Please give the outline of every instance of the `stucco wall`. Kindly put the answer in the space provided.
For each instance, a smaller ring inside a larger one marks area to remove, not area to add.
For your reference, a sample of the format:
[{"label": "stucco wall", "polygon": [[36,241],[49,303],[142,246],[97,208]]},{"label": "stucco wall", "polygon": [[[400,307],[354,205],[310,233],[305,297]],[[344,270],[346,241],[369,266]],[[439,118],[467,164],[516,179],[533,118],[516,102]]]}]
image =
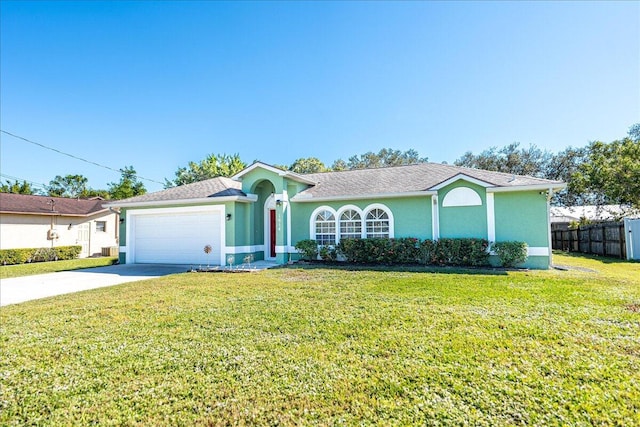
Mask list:
[{"label": "stucco wall", "polygon": [[[445,238],[487,238],[487,219],[486,192],[484,188],[478,185],[460,180],[440,190],[438,196],[440,201],[439,210],[440,237]],[[444,207],[443,203],[448,193],[452,190],[461,187],[469,188],[475,191],[480,198],[482,204],[477,206],[464,206]]]},{"label": "stucco wall", "polygon": [[537,191],[495,193],[495,207],[496,241],[524,241],[531,247],[549,247],[549,235],[547,217],[547,207],[546,194],[541,194]]},{"label": "stucco wall", "polygon": [[[112,247],[117,246],[116,236],[117,229],[116,214],[110,213],[89,217],[75,217],[59,216],[55,217],[34,215],[27,215],[5,214],[0,215],[0,249],[54,247],[75,245],[79,244],[78,235],[79,225],[89,223],[89,255],[100,255],[103,247]],[[56,229],[59,237],[53,240],[47,239],[48,230],[52,228],[52,220],[54,229]],[[106,221],[106,232],[96,232],[96,221]]]}]

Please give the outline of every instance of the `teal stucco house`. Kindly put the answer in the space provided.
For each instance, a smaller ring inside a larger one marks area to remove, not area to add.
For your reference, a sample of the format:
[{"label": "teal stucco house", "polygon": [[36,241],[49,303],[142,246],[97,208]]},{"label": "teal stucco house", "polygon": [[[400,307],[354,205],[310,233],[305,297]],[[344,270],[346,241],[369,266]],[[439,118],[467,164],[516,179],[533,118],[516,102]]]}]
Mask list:
[{"label": "teal stucco house", "polygon": [[[294,244],[303,239],[315,239],[319,244],[334,245],[343,238],[368,237],[388,238],[411,237],[429,239],[469,237],[484,238],[492,242],[517,240],[527,242],[528,248],[527,268],[549,268],[551,256],[549,201],[554,191],[564,188],[565,183],[542,179],[432,163],[393,167],[307,174],[297,174],[257,162],[230,178],[220,177],[114,202],[107,205],[121,210],[119,253],[120,263],[156,263],[224,265],[242,263],[248,254],[255,260],[269,260],[282,264],[299,258]],[[212,248],[209,254],[203,250],[208,244]]]}]

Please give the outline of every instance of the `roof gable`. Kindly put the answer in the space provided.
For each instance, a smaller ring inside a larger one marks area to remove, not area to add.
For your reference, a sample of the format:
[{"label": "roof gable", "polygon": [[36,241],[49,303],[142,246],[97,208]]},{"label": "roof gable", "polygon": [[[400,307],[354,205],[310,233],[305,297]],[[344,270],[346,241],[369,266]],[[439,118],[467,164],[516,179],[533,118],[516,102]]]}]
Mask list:
[{"label": "roof gable", "polygon": [[262,162],[256,161],[251,165],[238,173],[231,178],[237,180],[242,180],[243,177],[252,171],[256,169],[261,169],[277,174],[278,176],[285,177],[298,182],[310,185],[314,185],[316,183],[314,181],[309,179],[308,175],[304,175],[293,172],[280,169]]},{"label": "roof gable", "polygon": [[460,180],[472,183],[486,188],[495,186],[494,185],[485,181],[465,175],[464,173],[458,173],[458,174],[430,188],[432,190],[438,190],[443,188]]}]

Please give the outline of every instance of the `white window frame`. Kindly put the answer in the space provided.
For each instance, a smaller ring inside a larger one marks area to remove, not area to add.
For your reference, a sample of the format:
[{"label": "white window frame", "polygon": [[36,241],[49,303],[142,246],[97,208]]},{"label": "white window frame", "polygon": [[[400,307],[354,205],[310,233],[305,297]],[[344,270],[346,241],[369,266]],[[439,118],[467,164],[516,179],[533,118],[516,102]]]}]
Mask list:
[{"label": "white window frame", "polygon": [[[107,231],[107,221],[95,221],[95,227],[96,233],[106,233]],[[98,224],[100,223],[104,224],[103,229],[101,230],[98,229]]]},{"label": "white window frame", "polygon": [[[355,211],[360,217],[360,231],[359,235],[354,237],[364,238],[365,234],[364,223],[364,215],[362,209],[354,205],[345,205],[338,210],[336,215],[338,236],[337,237],[337,243],[342,239],[343,232],[342,234],[342,216],[345,212],[350,211]],[[354,238],[353,233],[344,233],[350,235],[349,239],[350,238]]]},{"label": "white window frame", "polygon": [[386,205],[378,203],[373,203],[362,209],[354,205],[346,205],[341,207],[337,211],[329,206],[324,205],[317,208],[312,212],[309,221],[310,239],[317,241],[316,224],[316,218],[319,213],[326,210],[334,215],[335,225],[335,238],[333,244],[338,244],[341,234],[340,228],[341,224],[340,218],[343,213],[348,210],[355,210],[361,217],[361,238],[367,238],[366,229],[367,222],[366,218],[369,213],[370,212],[375,209],[381,209],[388,215],[388,238],[394,238],[395,234],[394,225],[395,220],[392,211]]},{"label": "white window frame", "polygon": [[[318,241],[316,230],[317,221],[316,220],[317,216],[322,212],[327,211],[331,213],[334,218],[333,222],[334,232],[334,237],[333,242],[329,243],[323,243],[317,242],[321,245],[330,244],[335,244],[338,237],[337,220],[337,212],[333,208],[326,206],[321,206],[313,211],[310,220],[310,231],[311,239]],[[331,221],[323,221],[328,223]],[[321,233],[324,234],[330,234],[328,233]]]},{"label": "white window frame", "polygon": [[[383,238],[394,238],[394,220],[393,215],[390,209],[386,205],[376,203],[368,206],[365,210],[365,214],[363,217],[363,232],[366,238],[370,237],[367,231],[369,221],[372,221],[367,219],[368,215],[374,210],[378,209],[383,211],[387,214],[388,220],[388,236]],[[372,233],[375,234],[382,234],[380,233]]]}]

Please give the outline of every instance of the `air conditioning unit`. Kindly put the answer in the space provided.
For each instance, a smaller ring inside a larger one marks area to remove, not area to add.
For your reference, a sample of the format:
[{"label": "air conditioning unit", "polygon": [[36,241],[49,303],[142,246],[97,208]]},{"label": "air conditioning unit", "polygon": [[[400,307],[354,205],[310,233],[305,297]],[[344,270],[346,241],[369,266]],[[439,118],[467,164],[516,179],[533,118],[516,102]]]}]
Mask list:
[{"label": "air conditioning unit", "polygon": [[49,229],[47,234],[47,238],[50,240],[58,239],[59,237],[58,231],[55,229]]}]

